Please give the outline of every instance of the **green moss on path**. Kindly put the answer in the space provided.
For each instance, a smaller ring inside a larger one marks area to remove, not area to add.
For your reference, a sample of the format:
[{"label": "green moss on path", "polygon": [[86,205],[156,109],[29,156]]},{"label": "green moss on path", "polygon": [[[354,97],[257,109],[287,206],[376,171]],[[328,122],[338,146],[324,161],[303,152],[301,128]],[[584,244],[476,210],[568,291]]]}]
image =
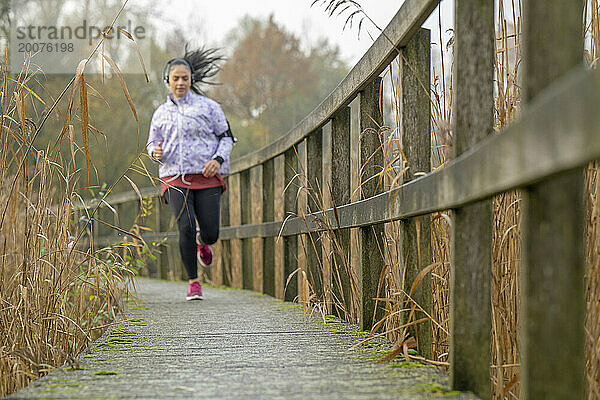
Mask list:
[{"label": "green moss on path", "polygon": [[114,375],[118,375],[118,373],[113,371],[97,371],[99,372],[95,372],[94,375],[103,376]]}]

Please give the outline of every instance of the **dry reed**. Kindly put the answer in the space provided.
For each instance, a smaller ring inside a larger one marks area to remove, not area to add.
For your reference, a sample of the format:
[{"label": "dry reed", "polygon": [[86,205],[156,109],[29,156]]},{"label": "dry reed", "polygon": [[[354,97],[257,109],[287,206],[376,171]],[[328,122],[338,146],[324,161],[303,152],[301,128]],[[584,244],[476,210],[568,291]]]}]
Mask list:
[{"label": "dry reed", "polygon": [[[521,254],[520,221],[520,196],[517,190],[496,196],[493,200],[492,287],[492,364],[489,368],[493,399],[515,399],[519,397],[519,350],[517,333],[519,329],[519,266]],[[386,224],[383,254],[385,262],[381,296],[386,308],[386,315],[381,330],[401,348],[403,344],[413,345],[408,336],[407,326],[426,323],[432,325],[433,362],[440,367],[447,365],[448,355],[451,212],[441,212],[431,215],[433,264],[431,272],[433,303],[433,309],[428,320],[410,320],[409,313],[415,304],[405,293],[404,273],[400,255],[402,250],[401,222]],[[594,162],[587,167],[586,264],[587,306],[586,321],[586,359],[587,391],[589,399],[600,399],[600,248],[600,194],[598,188],[600,176],[600,163]],[[518,79],[521,56],[519,50],[520,28],[520,7],[513,2],[501,2],[497,9],[495,103],[494,127],[497,132],[518,115],[520,100]],[[443,44],[440,18],[438,49],[441,61],[431,87],[432,111],[432,168],[442,168],[448,158],[452,144],[451,128],[452,79],[447,80],[445,70],[449,65],[448,55],[442,49],[452,46],[452,41]],[[383,127],[378,131],[386,160],[381,178],[388,188],[400,184],[406,167],[399,138],[400,124],[399,69],[392,64],[385,75],[385,83],[392,87],[389,103],[397,122],[393,128]],[[585,61],[590,68],[597,68],[600,55],[600,0],[587,0],[585,8]],[[344,310],[341,314],[351,321],[357,322],[358,285],[351,286],[349,307],[340,299],[327,292],[321,297],[310,291],[305,298],[320,310],[326,309],[324,303],[333,302],[333,309]],[[357,281],[349,249],[340,247],[337,232],[331,228],[330,221],[321,221],[325,228],[323,234],[332,242],[333,269],[347,271],[352,281]],[[305,190],[326,210],[330,205],[318,201],[323,197],[323,188],[311,188],[303,178],[299,190]],[[332,7],[343,7],[344,1],[325,1]],[[333,286],[341,284],[334,273]],[[322,241],[317,239],[308,245],[315,246]],[[310,289],[311,281],[304,284]],[[358,191],[358,184],[351,189]]]},{"label": "dry reed", "polygon": [[0,244],[2,248],[0,264],[0,331],[3,341],[0,350],[0,396],[10,393],[65,362],[74,362],[74,357],[98,336],[115,315],[121,291],[130,271],[121,269],[119,264],[103,261],[99,253],[83,252],[75,247],[79,230],[73,218],[74,206],[80,202],[75,189],[78,180],[74,165],[50,154],[48,150],[34,150],[26,154],[36,127],[29,116],[31,110],[42,97],[27,89],[34,77],[25,73],[14,82],[10,81],[5,69],[1,78],[3,89],[0,101],[2,112],[2,133],[0,137],[0,202],[2,214],[0,225]]},{"label": "dry reed", "polygon": [[[11,393],[66,362],[76,364],[76,358],[116,317],[121,310],[122,294],[128,293],[130,280],[136,271],[115,248],[96,248],[89,238],[92,224],[97,218],[98,207],[87,211],[77,209],[83,202],[80,185],[81,173],[89,179],[90,165],[88,135],[92,131],[87,110],[87,86],[84,73],[85,63],[96,55],[102,39],[88,59],[81,62],[75,75],[53,103],[46,103],[44,94],[31,89],[36,87],[43,88],[41,70],[33,74],[26,59],[20,74],[8,76],[6,61],[0,64],[0,184],[0,334],[0,396]],[[34,142],[49,116],[58,110],[59,103],[69,92],[63,130],[58,133],[56,143],[49,143],[46,149],[35,149]],[[76,143],[73,124],[75,91],[80,88],[80,116],[83,147]],[[62,140],[69,139],[70,156],[65,160],[57,150]],[[121,74],[116,71],[134,115],[137,119]],[[83,157],[88,168],[80,169],[75,162]],[[34,123],[41,107],[44,111],[39,124]],[[143,173],[146,169],[142,166],[128,168]],[[140,239],[133,231],[130,236]],[[111,227],[125,233],[121,228]]]}]

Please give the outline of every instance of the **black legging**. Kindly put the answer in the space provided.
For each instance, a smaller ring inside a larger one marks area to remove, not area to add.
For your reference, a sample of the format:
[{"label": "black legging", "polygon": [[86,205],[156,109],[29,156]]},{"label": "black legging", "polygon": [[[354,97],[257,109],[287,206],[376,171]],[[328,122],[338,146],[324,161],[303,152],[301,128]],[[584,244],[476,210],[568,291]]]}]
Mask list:
[{"label": "black legging", "polygon": [[173,213],[177,220],[179,231],[179,245],[181,257],[187,272],[189,280],[198,278],[197,270],[196,233],[196,218],[200,229],[200,238],[203,244],[213,244],[218,240],[220,215],[220,199],[222,191],[222,187],[214,187],[216,188],[196,189],[168,188],[165,193],[165,197]]}]

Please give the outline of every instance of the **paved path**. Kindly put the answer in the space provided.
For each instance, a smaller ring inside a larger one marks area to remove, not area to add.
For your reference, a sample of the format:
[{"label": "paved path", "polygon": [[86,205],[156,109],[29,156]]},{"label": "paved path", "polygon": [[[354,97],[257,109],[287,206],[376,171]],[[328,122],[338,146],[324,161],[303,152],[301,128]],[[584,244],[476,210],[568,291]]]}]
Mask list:
[{"label": "paved path", "polygon": [[187,286],[183,283],[142,280],[137,285],[142,302],[130,307],[128,313],[129,322],[121,324],[101,337],[87,354],[83,354],[79,360],[80,370],[59,369],[8,398],[97,399],[313,399],[421,399],[446,397],[473,399],[469,395],[447,392],[444,388],[447,381],[436,368],[398,362],[391,365],[377,364],[374,359],[390,345],[382,340],[358,349],[355,345],[362,339],[355,326],[305,315],[297,306],[247,291],[205,288],[205,301],[185,302],[184,297]]}]

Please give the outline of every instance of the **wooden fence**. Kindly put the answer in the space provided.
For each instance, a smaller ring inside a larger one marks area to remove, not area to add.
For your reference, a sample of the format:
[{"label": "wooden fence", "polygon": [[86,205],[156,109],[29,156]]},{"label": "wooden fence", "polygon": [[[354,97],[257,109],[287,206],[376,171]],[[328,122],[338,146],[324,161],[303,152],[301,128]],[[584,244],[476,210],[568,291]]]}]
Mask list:
[{"label": "wooden fence", "polygon": [[[370,329],[384,310],[374,300],[384,262],[381,254],[383,225],[391,221],[404,220],[404,248],[421,248],[420,258],[411,252],[403,255],[409,282],[431,261],[428,213],[453,209],[450,356],[452,388],[476,392],[481,398],[490,398],[492,196],[509,190],[522,189],[523,243],[521,306],[521,399],[584,399],[584,165],[600,157],[600,73],[586,71],[583,65],[582,1],[523,0],[522,47],[525,53],[522,77],[522,116],[499,134],[492,135],[494,114],[494,2],[490,0],[455,0],[454,103],[453,141],[456,157],[447,167],[417,178],[413,171],[430,171],[430,99],[426,90],[430,81],[430,37],[421,26],[439,2],[430,0],[406,0],[385,30],[337,88],[301,122],[286,135],[262,149],[233,161],[221,207],[222,227],[213,274],[216,283],[255,290],[290,301],[306,296],[304,274],[310,276],[314,293],[348,300],[348,278],[343,271],[333,271],[330,240],[314,240],[328,220],[343,247],[359,254],[357,269],[360,304],[359,321],[363,329]],[[382,119],[379,103],[382,86],[380,74],[402,52],[401,73],[403,149],[410,169],[403,186],[385,192],[372,176],[381,172],[382,158],[378,129]],[[157,208],[157,233],[146,235],[147,240],[176,239],[175,232],[166,232],[162,208]],[[413,298],[425,308],[431,307],[430,281],[425,280]],[[420,329],[418,336],[421,354],[431,355],[431,331]],[[105,201],[113,205],[139,200],[135,192],[108,196]],[[298,185],[324,189],[323,204],[316,204]],[[166,278],[173,260],[161,259],[159,276]],[[346,284],[340,290],[333,287],[331,276],[336,272]],[[144,197],[157,197],[157,189],[142,189]],[[361,186],[359,198],[354,198],[350,188]],[[351,248],[351,234],[357,237],[358,248]],[[415,218],[419,218],[420,235],[415,234]]]}]

